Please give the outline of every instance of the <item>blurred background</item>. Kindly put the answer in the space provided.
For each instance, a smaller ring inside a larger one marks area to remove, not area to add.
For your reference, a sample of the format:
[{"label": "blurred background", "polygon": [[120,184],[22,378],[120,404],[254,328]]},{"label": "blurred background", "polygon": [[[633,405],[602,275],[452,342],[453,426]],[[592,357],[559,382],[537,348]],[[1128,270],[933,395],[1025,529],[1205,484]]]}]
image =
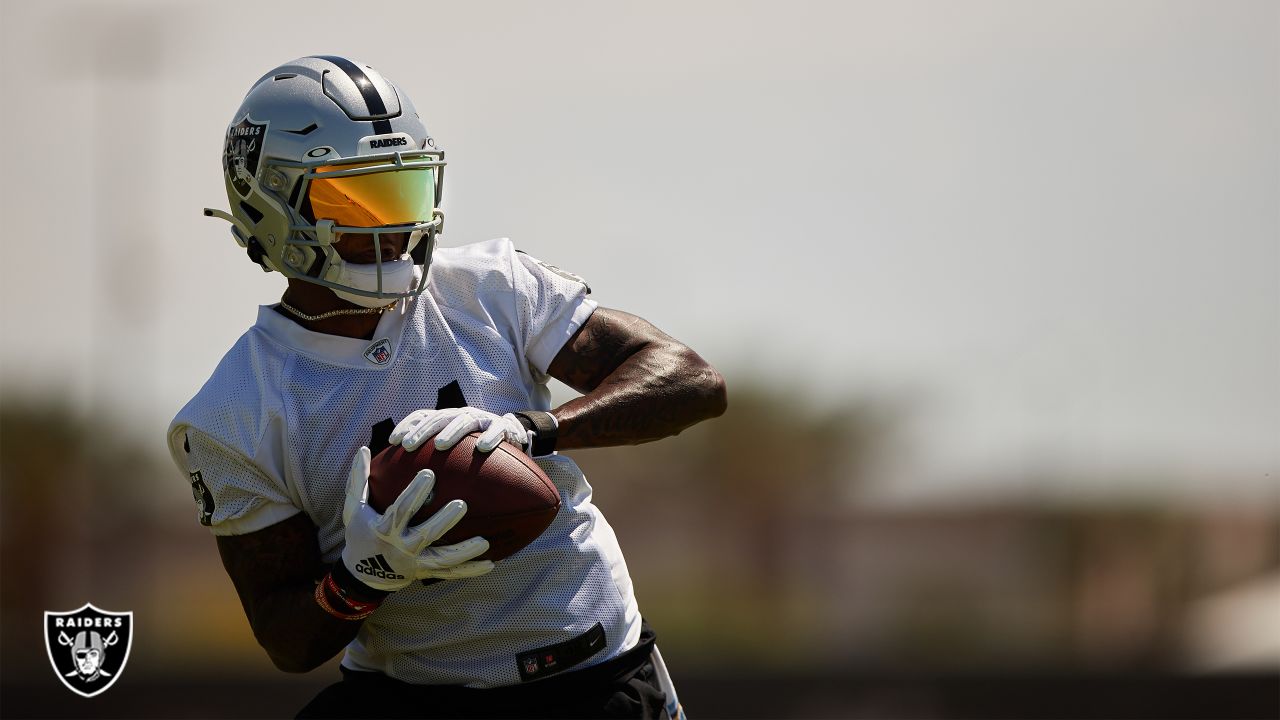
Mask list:
[{"label": "blurred background", "polygon": [[[202,208],[226,206],[219,165],[224,129],[249,86],[271,67],[305,54],[344,54],[374,65],[406,90],[448,155],[445,246],[509,235],[521,249],[588,278],[601,304],[640,314],[705,355],[730,381],[728,414],[653,445],[576,453],[623,545],[643,610],[655,627],[691,718],[1280,717],[1280,4],[1273,2],[516,2],[0,2],[5,164],[0,366],[1,713],[6,717],[289,717],[337,672],[335,666],[293,677],[274,670],[253,639],[207,530],[198,526],[187,480],[166,457],[164,428],[284,281],[258,271]],[[93,701],[71,695],[53,676],[43,644],[42,613],[84,605],[135,613],[135,643],[121,681]]]}]

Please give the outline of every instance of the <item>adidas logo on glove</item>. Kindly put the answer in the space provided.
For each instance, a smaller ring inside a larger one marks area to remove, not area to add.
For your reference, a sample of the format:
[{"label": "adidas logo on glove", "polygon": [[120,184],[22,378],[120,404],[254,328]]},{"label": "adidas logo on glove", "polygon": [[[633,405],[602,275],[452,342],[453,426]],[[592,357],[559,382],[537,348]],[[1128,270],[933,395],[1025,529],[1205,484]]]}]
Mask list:
[{"label": "adidas logo on glove", "polygon": [[365,559],[356,564],[355,571],[359,573],[383,579],[396,580],[404,580],[405,576],[396,573],[386,561],[383,555],[379,554]]}]

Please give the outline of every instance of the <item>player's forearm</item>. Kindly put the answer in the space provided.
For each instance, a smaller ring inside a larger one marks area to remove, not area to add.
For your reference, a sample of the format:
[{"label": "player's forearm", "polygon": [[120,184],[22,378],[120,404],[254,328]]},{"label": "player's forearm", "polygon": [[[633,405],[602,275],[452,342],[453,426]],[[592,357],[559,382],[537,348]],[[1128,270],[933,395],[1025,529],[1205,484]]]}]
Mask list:
[{"label": "player's forearm", "polygon": [[314,585],[288,588],[261,598],[253,609],[246,608],[255,637],[277,668],[286,672],[297,673],[309,672],[336,656],[357,634],[361,622],[335,618],[320,608],[314,598]]},{"label": "player's forearm", "polygon": [[727,392],[723,377],[691,349],[673,341],[647,343],[628,356],[591,390],[553,411],[559,425],[556,447],[562,449],[601,447],[643,443],[674,435],[700,421],[721,415],[727,407]]},{"label": "player's forearm", "polygon": [[331,616],[317,604],[315,579],[323,576],[329,567],[321,560],[314,527],[305,513],[300,514],[249,535],[218,536],[217,545],[225,568],[232,579],[255,637],[277,667],[288,672],[306,672],[331,659],[355,636],[361,623]]}]

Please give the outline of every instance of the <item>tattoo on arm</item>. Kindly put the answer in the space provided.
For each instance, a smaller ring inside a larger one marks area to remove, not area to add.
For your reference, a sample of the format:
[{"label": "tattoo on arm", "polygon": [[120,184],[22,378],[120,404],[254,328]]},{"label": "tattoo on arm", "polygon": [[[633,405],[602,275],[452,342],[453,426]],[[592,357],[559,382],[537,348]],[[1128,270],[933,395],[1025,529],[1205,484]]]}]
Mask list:
[{"label": "tattoo on arm", "polygon": [[334,618],[322,610],[314,601],[315,583],[329,570],[320,557],[316,528],[303,512],[279,523],[247,535],[217,537],[218,548],[225,568],[233,582],[256,638],[279,669],[291,672],[305,672],[330,659],[354,637],[361,623]]},{"label": "tattoo on arm", "polygon": [[564,449],[643,443],[676,434],[699,421],[722,414],[726,405],[725,384],[720,374],[693,351],[643,319],[621,311],[598,308],[558,354],[549,368],[550,374],[584,395],[554,410],[560,426],[557,447]]}]

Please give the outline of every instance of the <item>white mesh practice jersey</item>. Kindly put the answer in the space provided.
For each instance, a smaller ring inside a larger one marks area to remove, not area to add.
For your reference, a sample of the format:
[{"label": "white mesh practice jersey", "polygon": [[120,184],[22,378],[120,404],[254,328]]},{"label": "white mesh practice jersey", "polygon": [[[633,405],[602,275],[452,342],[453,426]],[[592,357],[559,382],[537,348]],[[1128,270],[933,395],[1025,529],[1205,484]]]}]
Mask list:
[{"label": "white mesh practice jersey", "polygon": [[[316,526],[324,561],[337,562],[345,539],[341,516],[350,462],[355,451],[413,411],[422,408],[473,406],[499,414],[524,409],[550,410],[546,371],[553,357],[596,308],[581,280],[515,251],[506,239],[435,251],[426,292],[384,314],[371,341],[310,332],[269,306],[260,308],[257,323],[239,339],[198,394],[175,416],[168,438],[171,453],[191,483],[201,519],[216,534],[249,534],[303,511]],[[380,671],[406,682],[490,687],[520,683],[517,655],[574,638],[601,623],[608,647],[582,664],[582,668],[611,659],[639,642],[640,618],[627,569],[612,529],[591,501],[593,491],[573,459],[557,454],[536,460],[559,489],[563,505],[550,527],[538,539],[479,578],[413,585],[392,595],[366,620],[342,661],[353,669]]]}]

